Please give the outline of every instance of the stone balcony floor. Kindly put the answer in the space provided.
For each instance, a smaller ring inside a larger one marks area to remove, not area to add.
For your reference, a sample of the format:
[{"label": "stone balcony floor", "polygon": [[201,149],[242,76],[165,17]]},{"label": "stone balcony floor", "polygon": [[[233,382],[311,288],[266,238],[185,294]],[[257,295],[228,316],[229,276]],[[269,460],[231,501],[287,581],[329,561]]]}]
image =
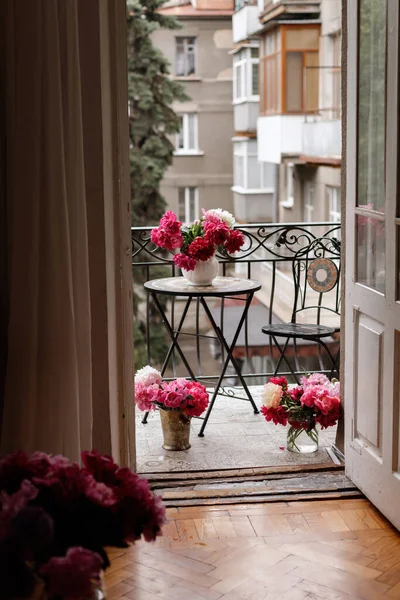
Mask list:
[{"label": "stone balcony floor", "polygon": [[[160,420],[158,412],[151,412],[146,426],[141,423],[142,413],[137,411],[136,426],[137,472],[142,473],[204,471],[243,468],[291,465],[308,465],[329,462],[330,458],[326,450],[335,442],[336,426],[320,432],[320,447],[317,452],[309,455],[293,453],[286,450],[286,428],[266,422],[262,414],[255,415],[249,403],[237,399],[218,396],[203,438],[199,438],[198,434],[202,422],[197,419],[192,419],[191,446],[190,450],[177,452],[167,451],[162,448],[163,439]],[[253,386],[251,390],[257,406],[261,406],[261,398],[262,386]]]}]

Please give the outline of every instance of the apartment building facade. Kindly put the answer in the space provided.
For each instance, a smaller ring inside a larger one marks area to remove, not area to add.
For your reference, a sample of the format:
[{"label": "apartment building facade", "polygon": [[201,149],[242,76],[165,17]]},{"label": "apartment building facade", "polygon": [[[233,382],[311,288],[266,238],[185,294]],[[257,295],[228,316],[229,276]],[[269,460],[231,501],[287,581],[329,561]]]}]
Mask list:
[{"label": "apartment building facade", "polygon": [[271,162],[259,162],[257,144],[257,122],[260,111],[260,82],[259,39],[257,34],[260,28],[259,9],[255,1],[236,0],[232,22],[233,30],[233,48],[231,53],[233,62],[233,98],[234,120],[233,150],[234,170],[233,202],[236,217],[241,223],[277,221],[277,166]]},{"label": "apartment building facade", "polygon": [[308,222],[331,220],[336,222],[340,220],[341,138],[340,113],[340,49],[341,5],[340,0],[307,0],[296,2],[266,0],[260,16],[262,31],[260,36],[262,89],[258,125],[259,144],[258,149],[260,160],[273,162],[279,165],[279,220],[283,222],[303,221]]},{"label": "apartment building facade", "polygon": [[177,103],[172,106],[180,117],[181,129],[175,140],[175,153],[173,163],[163,179],[161,191],[167,202],[168,208],[174,210],[182,221],[189,222],[199,217],[202,208],[206,209],[219,207],[233,212],[232,196],[233,168],[231,145],[233,125],[232,92],[232,62],[229,52],[232,46],[232,24],[233,0],[170,0],[159,12],[177,17],[182,27],[177,30],[157,30],[153,36],[153,41],[170,61],[174,78],[183,83],[190,100],[184,103]]},{"label": "apartment building facade", "polygon": [[[252,147],[256,148],[260,171],[270,173],[269,183],[272,189],[270,206],[273,219],[282,222],[297,222],[340,221],[341,141],[341,0],[248,0],[238,0],[233,18],[234,43],[242,35],[241,43],[251,54],[253,45],[258,47],[259,72],[258,76],[259,100],[258,106],[252,104],[247,114]],[[235,104],[235,130],[243,125],[236,116],[237,108]],[[234,95],[237,78],[234,65]]]}]

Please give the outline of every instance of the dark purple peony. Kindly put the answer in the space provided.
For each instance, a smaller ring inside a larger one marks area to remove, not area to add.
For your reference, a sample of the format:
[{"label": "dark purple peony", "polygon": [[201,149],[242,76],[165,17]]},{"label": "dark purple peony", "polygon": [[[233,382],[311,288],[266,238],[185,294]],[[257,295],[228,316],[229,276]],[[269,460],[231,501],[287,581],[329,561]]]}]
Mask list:
[{"label": "dark purple peony", "polygon": [[66,600],[80,600],[83,598],[91,596],[93,589],[93,584],[99,579],[102,566],[102,561],[99,555],[83,548],[79,547],[74,547],[69,549],[65,557],[52,557],[41,569],[41,575],[46,579],[48,596],[59,596]]}]

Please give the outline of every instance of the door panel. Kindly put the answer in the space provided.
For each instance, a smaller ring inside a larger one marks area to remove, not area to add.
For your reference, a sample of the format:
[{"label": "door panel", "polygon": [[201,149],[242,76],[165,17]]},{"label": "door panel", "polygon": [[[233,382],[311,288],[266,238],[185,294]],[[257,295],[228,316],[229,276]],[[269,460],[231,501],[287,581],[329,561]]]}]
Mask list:
[{"label": "door panel", "polygon": [[[384,329],[383,325],[365,315],[360,315],[356,322],[356,329],[355,334],[358,338],[356,359],[354,363],[357,367],[356,380],[355,415],[355,439],[359,439],[361,443],[369,446],[377,455],[381,454],[381,427],[382,397],[381,366],[383,358],[383,339]],[[365,376],[364,363],[369,365],[368,377]]]},{"label": "door panel", "polygon": [[400,529],[400,415],[400,325],[398,232],[400,225],[398,206],[399,153],[398,148],[399,116],[398,112],[399,62],[399,3],[388,0],[348,0],[347,156],[346,227],[345,385],[344,389],[345,411],[346,471],[350,478],[395,525]]}]

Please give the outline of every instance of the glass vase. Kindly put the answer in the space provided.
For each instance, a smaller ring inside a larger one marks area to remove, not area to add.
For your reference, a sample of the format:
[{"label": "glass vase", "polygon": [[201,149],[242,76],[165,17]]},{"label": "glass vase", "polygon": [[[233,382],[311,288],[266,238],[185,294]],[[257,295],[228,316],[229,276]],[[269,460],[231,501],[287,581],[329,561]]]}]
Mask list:
[{"label": "glass vase", "polygon": [[314,428],[297,428],[290,426],[287,433],[287,450],[297,453],[312,453],[318,451],[318,431]]}]

